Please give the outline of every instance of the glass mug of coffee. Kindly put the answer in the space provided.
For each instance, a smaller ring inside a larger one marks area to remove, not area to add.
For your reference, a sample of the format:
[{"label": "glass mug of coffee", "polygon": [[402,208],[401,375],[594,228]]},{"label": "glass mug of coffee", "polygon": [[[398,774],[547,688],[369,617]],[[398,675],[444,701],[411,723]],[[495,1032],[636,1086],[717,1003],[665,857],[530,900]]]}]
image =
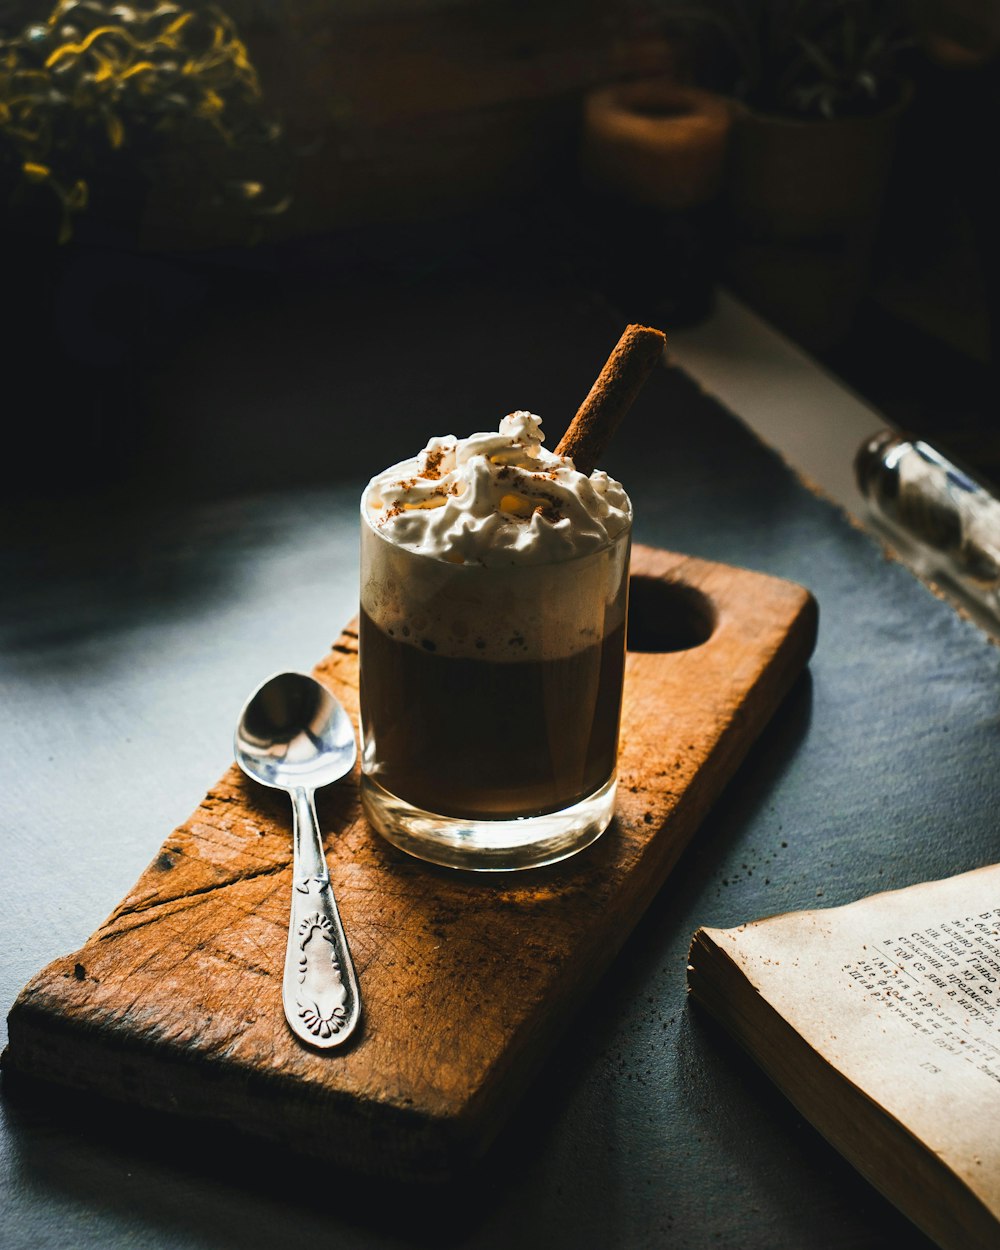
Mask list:
[{"label": "glass mug of coffee", "polygon": [[360,664],[363,805],[369,820],[391,843],[425,860],[463,869],[510,870],[557,861],[587,846],[603,832],[613,816],[624,661],[632,512],[623,487],[602,472],[578,473],[571,460],[543,449],[539,418],[521,411],[504,418],[498,432],[432,439],[420,454],[374,477],[362,497]]}]

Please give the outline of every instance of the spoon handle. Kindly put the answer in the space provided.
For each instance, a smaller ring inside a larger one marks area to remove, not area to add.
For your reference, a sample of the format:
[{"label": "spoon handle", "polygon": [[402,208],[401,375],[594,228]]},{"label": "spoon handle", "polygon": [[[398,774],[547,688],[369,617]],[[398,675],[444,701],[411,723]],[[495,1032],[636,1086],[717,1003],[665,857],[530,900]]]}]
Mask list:
[{"label": "spoon handle", "polygon": [[298,788],[290,792],[293,806],[293,886],[283,984],[283,1002],[286,1019],[293,1032],[302,1040],[315,1047],[326,1049],[340,1045],[350,1036],[360,1016],[360,998],[355,971],[330,882],[311,789]]}]

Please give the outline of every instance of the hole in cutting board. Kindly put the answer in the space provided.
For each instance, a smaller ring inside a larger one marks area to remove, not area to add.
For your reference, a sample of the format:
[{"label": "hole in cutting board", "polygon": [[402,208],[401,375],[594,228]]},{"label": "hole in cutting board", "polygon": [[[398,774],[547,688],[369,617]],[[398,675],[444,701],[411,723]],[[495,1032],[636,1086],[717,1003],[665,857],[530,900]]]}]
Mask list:
[{"label": "hole in cutting board", "polygon": [[630,579],[630,593],[627,635],[627,650],[638,652],[679,652],[700,646],[710,638],[716,626],[716,612],[713,603],[703,592],[687,584],[634,574]]}]

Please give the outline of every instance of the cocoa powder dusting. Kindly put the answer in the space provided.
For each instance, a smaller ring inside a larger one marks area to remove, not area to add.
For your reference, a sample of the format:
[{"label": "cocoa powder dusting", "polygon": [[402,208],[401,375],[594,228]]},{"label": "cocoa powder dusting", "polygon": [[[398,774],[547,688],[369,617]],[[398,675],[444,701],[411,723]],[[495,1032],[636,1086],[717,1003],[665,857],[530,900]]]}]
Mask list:
[{"label": "cocoa powder dusting", "polygon": [[557,522],[563,519],[564,515],[560,510],[551,503],[543,503],[536,506],[533,510],[534,514],[539,515],[545,520],[551,523]]}]

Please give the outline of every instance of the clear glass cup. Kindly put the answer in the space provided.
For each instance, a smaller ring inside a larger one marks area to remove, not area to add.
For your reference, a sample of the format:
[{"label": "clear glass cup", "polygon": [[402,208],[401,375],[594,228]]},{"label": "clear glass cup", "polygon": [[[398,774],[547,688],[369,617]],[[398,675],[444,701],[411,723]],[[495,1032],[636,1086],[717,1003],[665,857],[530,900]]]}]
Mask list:
[{"label": "clear glass cup", "polygon": [[614,810],[618,737],[624,667],[631,526],[599,550],[556,563],[501,567],[454,564],[407,550],[391,542],[371,524],[363,498],[361,528],[360,697],[362,749],[362,800],[369,822],[394,845],[427,861],[463,869],[507,871],[555,862],[590,845],[609,825]]}]

